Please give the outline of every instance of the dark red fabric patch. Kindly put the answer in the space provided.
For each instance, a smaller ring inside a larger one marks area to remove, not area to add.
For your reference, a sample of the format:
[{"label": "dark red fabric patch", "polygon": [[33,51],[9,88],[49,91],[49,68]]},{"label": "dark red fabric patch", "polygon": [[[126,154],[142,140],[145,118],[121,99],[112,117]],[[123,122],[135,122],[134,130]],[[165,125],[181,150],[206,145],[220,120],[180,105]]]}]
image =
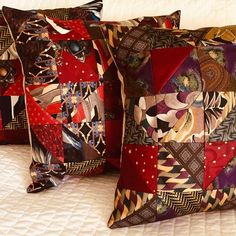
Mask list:
[{"label": "dark red fabric patch", "polygon": [[122,130],[123,124],[122,120],[106,120],[105,123],[105,136],[109,138],[106,139],[106,149],[107,161],[112,164],[115,168],[120,169],[120,162],[121,148],[121,144],[120,140],[122,140]]},{"label": "dark red fabric patch", "polygon": [[120,178],[118,184],[118,188],[124,188],[142,192],[155,193],[157,189],[157,162],[158,146],[144,146],[128,144],[123,145],[122,161],[120,174]]},{"label": "dark red fabric patch", "polygon": [[94,44],[96,45],[97,51],[100,57],[102,63],[101,63],[103,67],[103,70],[106,71],[109,67],[109,60],[111,56],[109,53],[107,54],[104,49],[105,49],[104,47],[99,40],[93,40]]},{"label": "dark red fabric patch", "polygon": [[153,73],[153,86],[154,86],[153,90],[154,94],[159,93],[164,86],[169,80],[171,78],[178,68],[185,60],[189,55],[191,52],[193,48],[191,47],[184,47],[180,48],[167,48],[155,49],[151,51],[152,75]]},{"label": "dark red fabric patch", "polygon": [[204,169],[205,167],[204,177],[203,188],[206,189],[210,184],[228,163],[233,158],[236,156],[236,141],[233,141],[229,142],[219,142],[205,143],[205,160],[204,165],[205,163]]},{"label": "dark red fabric patch", "polygon": [[20,96],[24,94],[23,87],[23,76],[21,72],[21,66],[19,61],[17,60],[13,60],[11,61],[13,64],[14,68],[16,71],[16,75],[14,77],[14,83],[10,83],[6,91],[5,90],[3,96]]},{"label": "dark red fabric patch", "polygon": [[0,130],[4,129],[3,128],[2,120],[1,111],[0,113]]},{"label": "dark red fabric patch", "polygon": [[35,135],[42,145],[51,153],[53,157],[57,159],[61,162],[63,163],[64,161],[64,152],[62,139],[62,127],[59,123],[59,125],[52,124],[54,125],[31,125],[31,127]]},{"label": "dark red fabric patch", "polygon": [[[2,130],[1,131],[1,127],[0,128],[0,143],[3,144],[29,144],[29,139],[28,130],[26,129]],[[0,121],[0,126],[1,126],[1,119]]]},{"label": "dark red fabric patch", "polygon": [[74,56],[70,53],[65,51],[62,52],[62,64],[61,66],[57,66],[59,77],[60,83],[68,83],[68,81],[70,81],[74,83],[77,82],[94,81],[98,81],[99,79],[97,70],[97,66],[95,58],[94,50],[92,49],[91,48],[90,55],[86,57],[85,62],[81,62]]},{"label": "dark red fabric patch", "polygon": [[26,91],[26,99],[28,115],[28,119],[30,124],[33,125],[39,125],[57,124],[61,124],[46,112],[40,106],[33,98],[29,93],[30,92]]},{"label": "dark red fabric patch", "polygon": [[[83,104],[79,103],[81,104],[78,104],[77,109],[77,111],[74,115],[72,119],[73,123],[80,123],[84,121],[85,118],[86,120],[86,116],[84,112]],[[63,123],[68,123],[66,118],[65,120],[64,118]]]},{"label": "dark red fabric patch", "polygon": [[53,22],[59,25],[55,27],[55,29],[59,26],[70,31],[66,34],[50,34],[50,39],[55,40],[74,40],[72,39],[81,40],[86,40],[91,39],[91,38],[85,26],[84,25],[83,21],[79,20],[62,20],[55,18],[54,17]]},{"label": "dark red fabric patch", "polygon": [[52,115],[56,114],[61,113],[61,109],[62,105],[60,102],[55,102],[53,103],[48,105],[45,109],[45,111],[51,115]]}]

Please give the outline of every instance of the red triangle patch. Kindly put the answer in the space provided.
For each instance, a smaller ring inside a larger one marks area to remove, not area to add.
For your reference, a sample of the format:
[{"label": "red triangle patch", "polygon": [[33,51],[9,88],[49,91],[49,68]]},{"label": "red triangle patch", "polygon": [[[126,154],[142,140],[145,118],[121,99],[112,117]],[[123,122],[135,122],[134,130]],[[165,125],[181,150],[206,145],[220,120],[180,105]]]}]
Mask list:
[{"label": "red triangle patch", "polygon": [[151,59],[153,75],[154,84],[153,93],[159,93],[164,86],[171,78],[179,67],[186,59],[190,54],[193,49],[192,47],[181,47],[177,48],[167,48],[155,49],[151,51]]},{"label": "red triangle patch", "polygon": [[56,124],[60,124],[60,123],[44,110],[40,107],[40,106],[33,98],[29,93],[30,92],[26,91],[26,100],[27,106],[28,118],[30,125],[41,125]]},{"label": "red triangle patch", "polygon": [[17,73],[15,77],[14,78],[14,83],[9,83],[8,86],[7,90],[4,92],[4,96],[20,96],[24,94],[23,83],[23,76],[21,70],[21,66],[19,62],[17,61],[12,61],[13,64],[14,62],[14,68],[16,69]]},{"label": "red triangle patch", "polygon": [[228,163],[230,161],[235,157],[236,153],[236,141],[231,141],[233,142],[219,142],[205,143],[205,156],[204,167],[205,169],[204,174],[203,189],[206,189]]},{"label": "red triangle patch", "polygon": [[8,89],[4,92],[4,96],[20,96],[24,94],[23,85],[23,77],[22,75],[16,80],[15,80],[13,84],[9,84],[9,85]]},{"label": "red triangle patch", "polygon": [[[31,126],[31,127],[35,135],[40,142],[52,155],[52,156],[58,160],[63,163],[64,161],[64,152],[62,138],[62,126],[60,125],[40,125],[33,126],[35,125]],[[47,133],[49,135],[44,135]]]}]

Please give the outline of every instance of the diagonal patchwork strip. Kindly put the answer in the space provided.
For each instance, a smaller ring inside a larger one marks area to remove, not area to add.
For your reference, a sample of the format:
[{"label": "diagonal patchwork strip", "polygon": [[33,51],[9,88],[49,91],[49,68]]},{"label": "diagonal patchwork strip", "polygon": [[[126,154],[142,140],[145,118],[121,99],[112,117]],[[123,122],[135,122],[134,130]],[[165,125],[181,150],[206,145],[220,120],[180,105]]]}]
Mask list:
[{"label": "diagonal patchwork strip", "polygon": [[99,159],[97,160],[93,160],[85,161],[78,163],[73,163],[71,162],[65,163],[66,171],[67,174],[72,175],[86,175],[87,172],[88,174],[92,171],[96,169],[100,166],[103,167],[103,166],[106,161],[105,159]]},{"label": "diagonal patchwork strip", "polygon": [[209,142],[232,141],[236,139],[236,105],[228,114],[227,116],[214,131],[210,134],[209,138]]},{"label": "diagonal patchwork strip", "polygon": [[187,171],[195,180],[201,187],[203,183],[204,167],[203,169],[204,163],[203,165],[204,155],[204,144],[200,143],[182,143],[170,142],[168,143],[164,143],[163,145],[184,167]]},{"label": "diagonal patchwork strip", "polygon": [[157,185],[157,189],[160,191],[172,191],[174,190],[179,192],[182,191],[193,191],[197,189],[201,189],[201,187],[197,184],[195,180],[183,166],[174,157],[174,156],[169,153],[165,148],[161,147],[162,148],[158,147],[160,148],[158,156],[158,166],[157,173],[158,171]]},{"label": "diagonal patchwork strip", "polygon": [[111,228],[125,227],[139,224],[144,223],[151,223],[156,221],[156,216],[157,202],[158,201],[154,198],[147,202],[146,202],[144,206],[128,216],[124,219],[118,222],[113,224]]},{"label": "diagonal patchwork strip", "polygon": [[4,127],[5,130],[12,130],[23,129],[27,129],[28,125],[26,117],[26,113],[25,110],[22,110],[18,115],[11,120],[11,122],[10,122],[6,125]]},{"label": "diagonal patchwork strip", "polygon": [[0,56],[11,46],[13,42],[8,28],[7,26],[0,26]]},{"label": "diagonal patchwork strip", "polygon": [[159,193],[158,191],[158,196],[167,206],[171,208],[175,211],[177,215],[183,215],[190,214],[196,212],[198,212],[200,209],[200,204],[202,200],[202,191],[182,192],[168,192],[160,191]]},{"label": "diagonal patchwork strip", "polygon": [[223,168],[219,174],[214,180],[211,185],[214,189],[232,188],[236,186],[236,156],[230,161],[229,161],[227,165]]},{"label": "diagonal patchwork strip", "polygon": [[210,190],[203,193],[203,198],[201,206],[201,211],[209,211],[217,209],[229,209],[236,206],[236,189],[234,188],[225,188],[227,189],[222,189]]},{"label": "diagonal patchwork strip", "polygon": [[130,225],[130,224],[131,223],[126,221],[126,217],[129,215],[135,214],[140,208],[142,212],[142,207],[146,205],[149,202],[155,199],[154,195],[150,193],[139,192],[128,189],[123,189],[121,190],[117,188],[116,190],[115,209],[112,214],[109,221],[110,226],[114,224],[116,222],[123,221],[121,220],[125,219],[123,222],[123,226],[127,226],[127,224]]}]

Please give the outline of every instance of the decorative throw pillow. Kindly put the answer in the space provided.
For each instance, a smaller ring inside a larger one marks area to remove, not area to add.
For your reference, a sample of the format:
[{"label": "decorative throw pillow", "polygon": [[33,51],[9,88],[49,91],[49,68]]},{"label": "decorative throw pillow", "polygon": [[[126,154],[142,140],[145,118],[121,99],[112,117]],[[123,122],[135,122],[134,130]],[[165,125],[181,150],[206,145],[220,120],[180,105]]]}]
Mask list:
[{"label": "decorative throw pillow", "polygon": [[[103,172],[105,160],[120,160],[123,110],[120,93],[120,83],[117,77],[117,71],[106,45],[99,27],[93,27],[97,23],[78,20],[61,20],[57,18],[50,18],[46,15],[33,11],[22,11],[5,7],[3,9],[4,15],[9,25],[16,44],[17,51],[23,66],[25,81],[25,93],[29,127],[30,127],[33,162],[30,168],[33,184],[29,186],[28,192],[36,192],[57,185],[57,180],[68,174],[90,175]],[[174,17],[179,19],[179,11],[172,16],[162,17],[164,19],[173,19],[173,24],[180,24]],[[136,18],[135,22],[144,20]]]},{"label": "decorative throw pillow", "polygon": [[104,35],[108,43],[119,71],[119,76],[124,85],[124,135],[120,176],[115,194],[114,210],[108,223],[109,227],[114,228],[153,222],[202,211],[209,211],[217,209],[228,209],[235,206],[236,200],[236,130],[235,125],[236,119],[236,51],[236,25],[222,28],[206,28],[192,31],[186,30],[168,30],[160,29],[146,25],[134,27],[119,27],[110,24],[102,26]]},{"label": "decorative throw pillow", "polygon": [[[0,35],[1,39],[0,48],[0,144],[27,143],[29,142],[24,98],[23,85],[23,78],[20,63],[18,59],[17,53],[6,22],[5,21],[1,12],[0,13]],[[99,20],[102,7],[102,1],[93,1],[89,3],[76,8],[64,8],[49,10],[38,10],[36,11],[47,15],[50,17],[64,19],[77,19],[77,18],[85,20]]]}]

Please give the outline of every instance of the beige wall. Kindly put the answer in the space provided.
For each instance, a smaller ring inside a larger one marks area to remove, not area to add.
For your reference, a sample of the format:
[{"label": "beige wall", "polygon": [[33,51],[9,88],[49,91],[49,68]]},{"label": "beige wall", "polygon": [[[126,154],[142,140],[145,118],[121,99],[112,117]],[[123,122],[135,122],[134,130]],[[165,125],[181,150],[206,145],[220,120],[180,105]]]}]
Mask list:
[{"label": "beige wall", "polygon": [[[236,10],[236,0],[104,0],[103,20],[113,20],[126,19],[146,15],[155,15],[168,14],[178,9],[182,10],[181,27],[184,28],[190,28],[192,29],[207,26],[220,26],[232,24],[236,24],[236,18],[235,14]],[[90,0],[0,0],[0,6],[5,5],[23,9],[51,8],[68,6],[76,6],[89,1]]]}]

